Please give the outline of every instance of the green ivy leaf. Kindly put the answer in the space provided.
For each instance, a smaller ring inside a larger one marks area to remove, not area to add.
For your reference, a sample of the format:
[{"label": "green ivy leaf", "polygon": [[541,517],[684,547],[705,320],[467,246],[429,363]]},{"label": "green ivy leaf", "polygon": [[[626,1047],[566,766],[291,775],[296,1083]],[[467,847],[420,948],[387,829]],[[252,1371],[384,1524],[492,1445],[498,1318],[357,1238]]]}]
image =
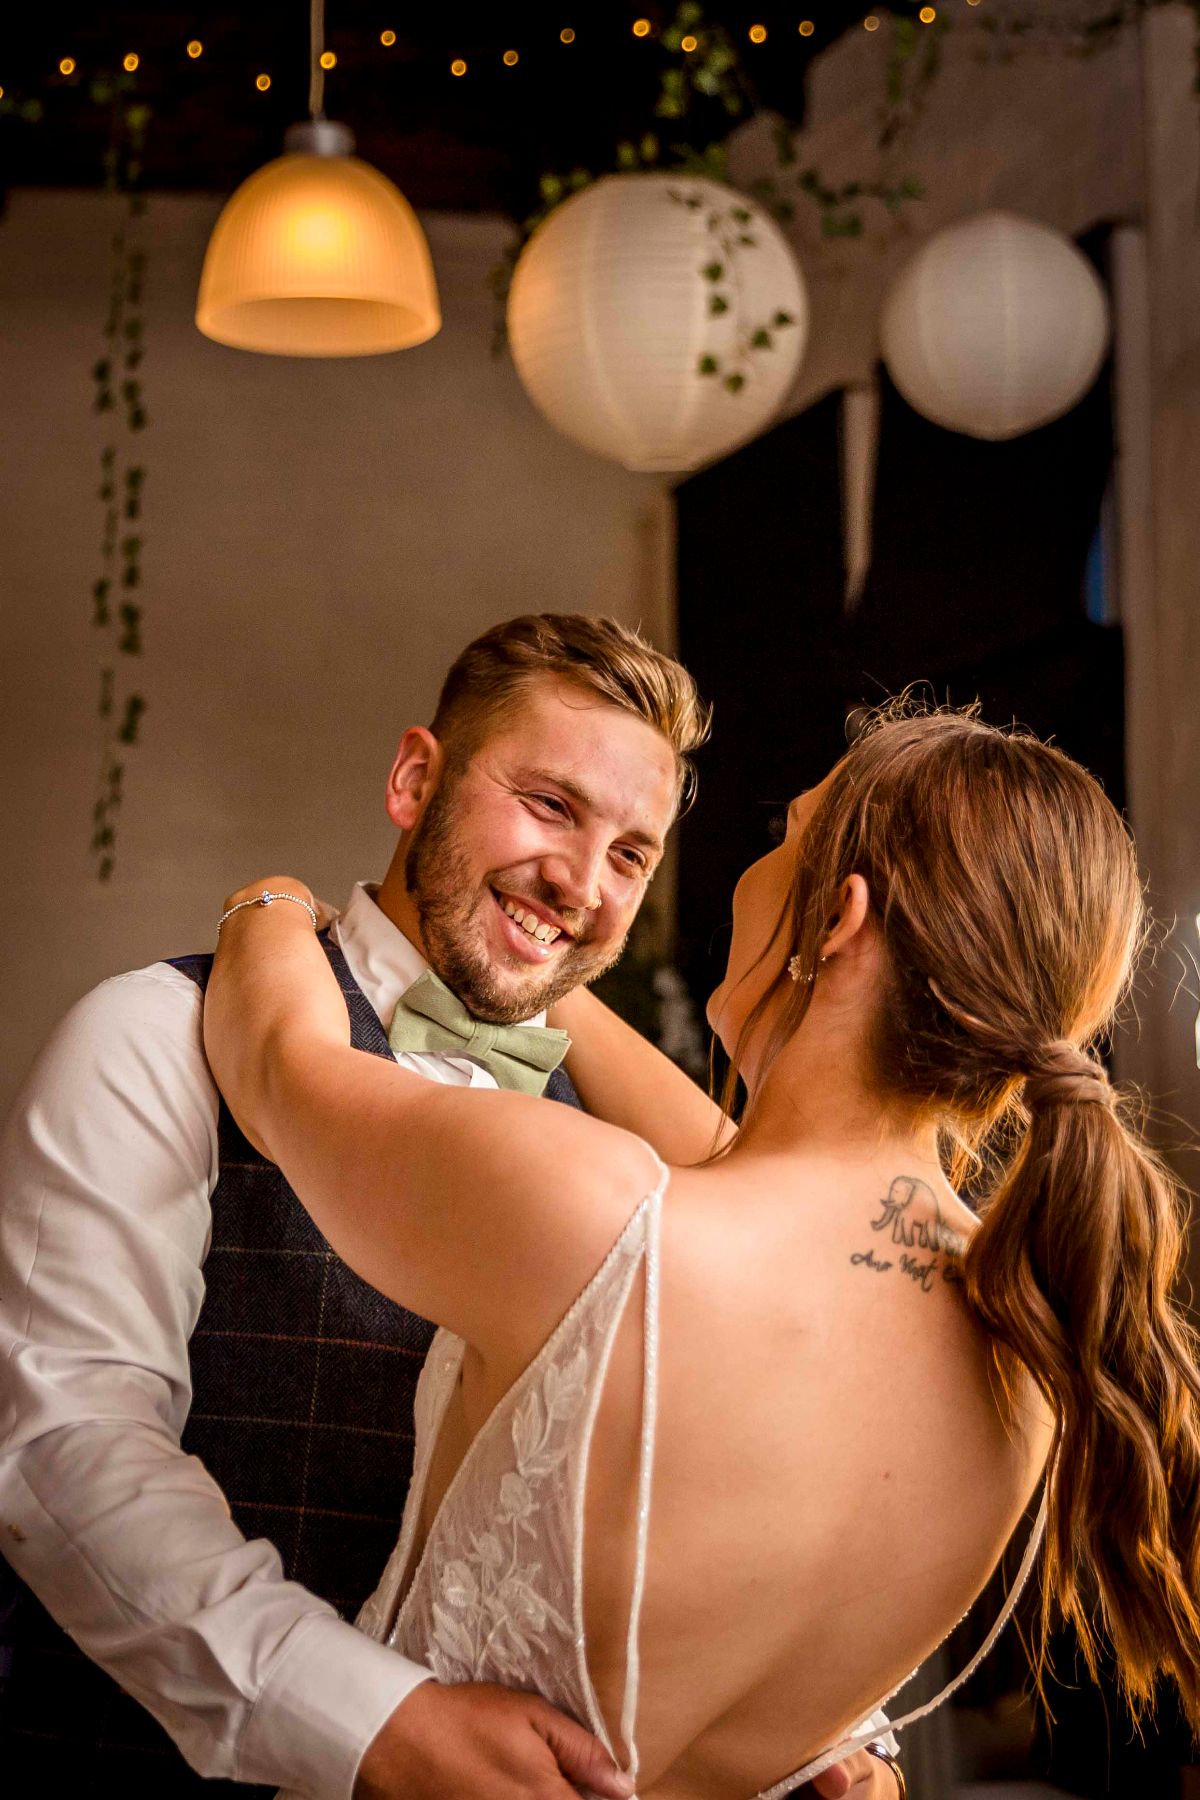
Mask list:
[{"label": "green ivy leaf", "polygon": [[638,156],[635,146],[630,142],[622,142],[617,145],[616,152],[617,169],[625,171],[632,170],[638,166]]},{"label": "green ivy leaf", "polygon": [[742,207],[736,207],[732,209],[732,217],[734,221],[740,224],[746,224],[750,222],[753,216],[749,209]]},{"label": "green ivy leaf", "polygon": [[710,354],[702,354],[698,362],[698,372],[702,375],[714,375],[718,373],[719,367],[718,359]]},{"label": "green ivy leaf", "polygon": [[137,743],[140,720],[146,709],[144,700],[139,694],[130,695],[126,703],[125,715],[117,735],[120,742],[128,744]]},{"label": "green ivy leaf", "polygon": [[751,338],[751,347],[759,349],[764,349],[772,347],[773,341],[770,331],[760,326],[753,334]]},{"label": "green ivy leaf", "polygon": [[702,272],[705,278],[711,282],[715,282],[721,279],[724,273],[724,264],[719,261],[713,261],[703,267]]},{"label": "green ivy leaf", "polygon": [[746,379],[745,375],[735,371],[725,376],[723,384],[730,393],[737,393],[744,387]]},{"label": "green ivy leaf", "polygon": [[773,326],[777,328],[781,328],[795,324],[794,316],[785,311],[779,310],[774,313],[772,321]]},{"label": "green ivy leaf", "polygon": [[715,293],[710,295],[708,309],[710,315],[716,316],[726,313],[729,309],[729,303],[722,294]]}]

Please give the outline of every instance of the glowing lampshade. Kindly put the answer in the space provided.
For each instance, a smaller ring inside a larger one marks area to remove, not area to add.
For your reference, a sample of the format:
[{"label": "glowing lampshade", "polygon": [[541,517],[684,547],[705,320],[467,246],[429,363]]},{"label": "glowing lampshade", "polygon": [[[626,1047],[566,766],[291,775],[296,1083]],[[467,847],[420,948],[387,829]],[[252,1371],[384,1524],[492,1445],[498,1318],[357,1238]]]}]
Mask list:
[{"label": "glowing lampshade", "polygon": [[945,428],[987,440],[1005,440],[1051,422],[1072,408],[1093,384],[1104,358],[1110,329],[1105,292],[1091,264],[1066,236],[1037,222],[1001,211],[988,211],[939,231],[929,238],[902,271],[886,299],[881,321],[882,352],[893,381],[915,410]]},{"label": "glowing lampshade", "polygon": [[632,173],[605,177],[553,210],[525,246],[514,272],[508,307],[509,340],[519,377],[536,406],[559,432],[583,448],[637,471],[691,470],[757,435],[777,411],[793,384],[807,339],[807,292],[792,250],[776,224],[755,201],[705,178]]},{"label": "glowing lampshade", "polygon": [[196,323],[201,332],[218,342],[253,351],[293,356],[340,357],[395,351],[427,341],[440,329],[441,317],[430,252],[414,212],[400,191],[376,169],[350,154],[354,141],[345,127],[323,119],[291,128],[285,139],[286,153],[252,174],[234,193],[220,215],[208,245],[197,300]]}]

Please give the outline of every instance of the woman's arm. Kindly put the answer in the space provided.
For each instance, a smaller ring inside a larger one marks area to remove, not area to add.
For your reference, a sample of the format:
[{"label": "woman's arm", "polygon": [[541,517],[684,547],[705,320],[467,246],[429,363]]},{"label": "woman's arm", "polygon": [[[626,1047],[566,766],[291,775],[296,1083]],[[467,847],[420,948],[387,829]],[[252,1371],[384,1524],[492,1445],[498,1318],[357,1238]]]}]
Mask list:
[{"label": "woman's arm", "polygon": [[736,1126],[683,1071],[588,990],[580,988],[554,1005],[548,1022],[567,1031],[573,1040],[565,1065],[587,1112],[637,1135],[649,1142],[665,1162],[681,1167],[696,1165],[736,1136]]},{"label": "woman's arm", "polygon": [[[393,1299],[451,1328],[479,1347],[531,1354],[594,1272],[654,1177],[644,1146],[623,1132],[569,1109],[510,1092],[482,1093],[435,1084],[351,1047],[346,1005],[303,908],[280,902],[238,911],[223,926],[205,1007],[205,1044],[217,1081],[241,1127],[276,1161],[325,1236],[351,1268]],[[303,883],[275,877],[268,887],[309,898]],[[227,905],[262,892],[259,882],[233,896]]]}]

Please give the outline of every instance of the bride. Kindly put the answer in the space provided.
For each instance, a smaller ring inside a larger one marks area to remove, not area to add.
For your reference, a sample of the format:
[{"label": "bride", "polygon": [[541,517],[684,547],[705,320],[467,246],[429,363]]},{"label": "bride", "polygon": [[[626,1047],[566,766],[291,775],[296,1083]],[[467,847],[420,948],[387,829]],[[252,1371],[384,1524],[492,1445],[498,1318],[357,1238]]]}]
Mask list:
[{"label": "bride", "polygon": [[[212,1069],[241,1126],[283,1171],[338,1254],[384,1293],[440,1324],[418,1395],[417,1462],[399,1547],[360,1623],[449,1681],[484,1680],[537,1690],[598,1732],[654,1800],[736,1800],[788,1791],[846,1752],[845,1733],[901,1685],[978,1596],[1043,1482],[1042,1629],[1060,1609],[1091,1659],[1106,1636],[1135,1712],[1165,1672],[1200,1725],[1200,1388],[1194,1341],[1170,1297],[1181,1248],[1180,1202],[1089,1051],[1127,987],[1143,923],[1135,853],[1119,817],[1092,778],[1058,751],[959,713],[882,717],[788,813],[786,837],[738,883],[729,966],[708,1014],[749,1094],[737,1134],[684,1077],[583,991],[558,1007],[586,1115],[509,1092],[470,1094],[430,1084],[350,1048],[345,1004],[301,907],[242,908],[223,929],[204,1020]],[[976,1217],[950,1185],[1000,1124],[1016,1146]]]}]

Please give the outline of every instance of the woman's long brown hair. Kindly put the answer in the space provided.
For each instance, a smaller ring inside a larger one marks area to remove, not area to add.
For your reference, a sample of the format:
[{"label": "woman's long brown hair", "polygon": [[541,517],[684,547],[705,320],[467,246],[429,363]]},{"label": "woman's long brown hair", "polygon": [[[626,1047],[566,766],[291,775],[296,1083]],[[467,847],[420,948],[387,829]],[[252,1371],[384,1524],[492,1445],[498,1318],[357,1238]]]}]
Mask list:
[{"label": "woman's long brown hair", "polygon": [[[818,978],[820,953],[849,874],[865,878],[885,950],[886,986],[874,1024],[871,1062],[882,1102],[915,1106],[942,1128],[954,1179],[982,1145],[1008,1146],[964,1261],[965,1294],[993,1340],[1000,1375],[1011,1381],[1015,1361],[1034,1379],[1055,1416],[1042,1587],[1042,1645],[1057,1611],[1071,1622],[1093,1675],[1103,1637],[1112,1643],[1121,1684],[1136,1716],[1150,1704],[1158,1676],[1173,1678],[1193,1727],[1200,1729],[1200,1382],[1196,1336],[1172,1297],[1183,1247],[1183,1197],[1086,1051],[1108,1030],[1145,936],[1136,851],[1120,817],[1093,778],[1061,752],[1027,735],[997,731],[966,712],[883,711],[842,758],[800,844],[791,900],[772,948]],[[766,1034],[755,1087],[809,1008],[813,985],[781,971],[745,1021],[734,1063],[756,1032]]]}]

